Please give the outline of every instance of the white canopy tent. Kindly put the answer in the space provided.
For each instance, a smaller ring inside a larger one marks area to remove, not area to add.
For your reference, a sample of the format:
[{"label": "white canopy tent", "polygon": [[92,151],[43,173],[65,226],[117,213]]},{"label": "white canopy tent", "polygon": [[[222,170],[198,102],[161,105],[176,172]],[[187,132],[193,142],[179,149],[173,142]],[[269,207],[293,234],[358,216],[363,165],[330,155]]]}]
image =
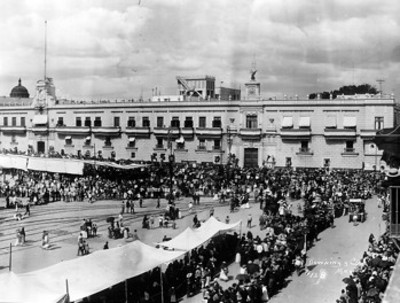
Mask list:
[{"label": "white canopy tent", "polygon": [[0,154],[0,168],[8,168],[8,169],[12,168],[24,170],[26,171],[27,169],[27,165],[28,157],[26,156],[18,155],[14,155]]},{"label": "white canopy tent", "polygon": [[94,253],[83,257],[65,261],[37,271],[21,274],[7,273],[0,275],[0,283],[1,287],[0,296],[0,302],[16,303],[17,302],[31,303],[35,302],[50,303],[55,303],[66,294],[66,287],[65,282],[67,279],[69,287],[69,296],[71,301],[76,301],[94,294],[133,277],[140,275],[153,269],[165,263],[168,263],[178,258],[185,253],[181,251],[167,251],[158,249],[147,245],[139,241],[135,241],[131,243],[120,247],[107,250],[98,251]]},{"label": "white canopy tent", "polygon": [[83,169],[85,163],[94,165],[111,167],[117,169],[126,169],[124,170],[148,167],[144,164],[129,164],[123,165],[112,162],[108,162],[89,160],[62,158],[33,157],[21,155],[7,154],[0,154],[0,168],[13,169],[43,171],[68,174],[83,175]]},{"label": "white canopy tent", "polygon": [[221,232],[225,232],[235,230],[241,227],[241,221],[231,224],[226,224],[219,221],[215,217],[211,217],[197,229],[193,229],[189,227],[181,233],[172,239],[168,241],[156,243],[159,245],[166,248],[180,250],[189,251],[203,244],[208,241],[217,234]]},{"label": "white canopy tent", "polygon": [[54,158],[30,157],[28,162],[27,169],[31,170],[40,171],[45,171],[57,173],[74,174],[79,175],[83,175],[83,171],[84,163],[80,161],[70,159]]}]

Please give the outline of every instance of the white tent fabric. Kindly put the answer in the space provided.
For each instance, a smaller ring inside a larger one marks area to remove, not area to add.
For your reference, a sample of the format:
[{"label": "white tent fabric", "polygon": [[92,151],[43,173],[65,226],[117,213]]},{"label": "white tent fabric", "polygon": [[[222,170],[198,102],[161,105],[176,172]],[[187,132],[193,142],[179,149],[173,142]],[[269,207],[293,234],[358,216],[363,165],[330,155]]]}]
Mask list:
[{"label": "white tent fabric", "polygon": [[107,162],[91,160],[83,160],[84,163],[90,164],[98,166],[103,166],[112,167],[118,169],[134,169],[146,167],[148,166],[145,164],[135,164],[135,163],[124,165],[119,164],[112,162]]},{"label": "white tent fabric", "polygon": [[219,221],[214,217],[212,216],[204,223],[200,226],[197,231],[210,238],[216,235],[217,233],[230,231],[237,230],[241,225],[242,220],[235,223],[229,224],[227,224]]},{"label": "white tent fabric", "polygon": [[138,241],[132,243],[112,249],[99,251],[84,257],[62,262],[40,270],[28,273],[15,275],[10,273],[0,275],[0,284],[2,288],[0,292],[0,302],[21,302],[32,303],[30,302],[55,303],[66,293],[66,285],[65,281],[68,280],[70,300],[75,301],[94,294],[126,280],[144,273],[162,264],[170,262],[184,254],[184,252],[174,251],[174,252],[157,249]]},{"label": "white tent fabric", "polygon": [[158,245],[172,249],[189,251],[201,245],[209,240],[217,234],[221,232],[225,232],[239,228],[241,224],[241,221],[231,224],[226,224],[219,221],[213,217],[211,217],[197,229],[192,229],[188,227],[181,233],[172,239],[168,241],[162,242],[157,243]]},{"label": "white tent fabric", "polygon": [[84,166],[85,163],[111,167],[118,169],[134,169],[146,167],[148,165],[140,164],[133,164],[121,165],[116,163],[110,162],[103,162],[91,160],[85,160],[62,158],[29,157],[28,156],[9,154],[0,154],[0,168],[9,168],[25,170],[45,171],[57,173],[64,173],[69,174],[82,175]]},{"label": "white tent fabric", "polygon": [[31,170],[40,171],[45,171],[57,173],[61,173],[81,175],[83,174],[84,163],[80,161],[76,161],[69,159],[51,158],[31,157],[29,160],[27,169]]},{"label": "white tent fabric", "polygon": [[172,249],[187,251],[189,251],[201,245],[209,239],[210,238],[207,238],[196,230],[194,230],[189,227],[188,227],[181,233],[172,239],[168,241],[162,242],[157,243],[158,245]]},{"label": "white tent fabric", "polygon": [[7,155],[1,154],[0,157],[0,168],[12,168],[24,170],[26,171],[27,169],[27,158],[26,156],[14,155]]}]

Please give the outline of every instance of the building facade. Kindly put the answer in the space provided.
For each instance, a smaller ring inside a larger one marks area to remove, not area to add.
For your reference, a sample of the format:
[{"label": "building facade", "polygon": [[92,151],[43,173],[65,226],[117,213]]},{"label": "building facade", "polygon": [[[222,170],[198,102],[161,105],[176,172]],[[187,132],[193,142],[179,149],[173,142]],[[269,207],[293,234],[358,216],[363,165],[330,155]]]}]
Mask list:
[{"label": "building facade", "polygon": [[209,162],[224,164],[233,159],[240,166],[250,167],[263,166],[321,167],[365,169],[370,170],[379,168],[382,153],[372,141],[378,129],[394,127],[398,109],[393,96],[386,98],[382,96],[356,96],[329,100],[289,98],[264,100],[260,96],[260,85],[255,78],[255,71],[250,81],[245,84],[245,96],[236,101],[238,91],[232,90],[236,95],[224,94],[225,98],[215,98],[215,85],[211,83],[214,78],[208,76],[204,79],[194,78],[204,90],[200,90],[189,80],[178,76],[179,95],[166,98],[162,96],[154,97],[148,101],[134,102],[76,102],[64,100],[57,100],[52,79],[38,81],[36,93],[32,99],[10,98],[0,98],[0,148],[3,152],[12,151],[40,153],[54,153],[93,156],[101,156],[105,158],[130,159],[135,161],[168,160],[169,155],[173,154],[176,162]]}]

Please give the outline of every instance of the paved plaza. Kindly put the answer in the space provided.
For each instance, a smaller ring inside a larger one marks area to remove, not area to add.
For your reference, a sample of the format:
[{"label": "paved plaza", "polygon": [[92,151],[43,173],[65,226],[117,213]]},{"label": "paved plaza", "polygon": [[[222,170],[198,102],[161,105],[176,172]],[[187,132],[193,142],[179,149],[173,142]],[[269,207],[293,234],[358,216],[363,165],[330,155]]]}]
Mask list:
[{"label": "paved plaza", "polygon": [[[117,217],[121,209],[121,201],[97,201],[92,204],[85,202],[59,202],[32,207],[30,217],[20,221],[14,220],[15,209],[0,209],[0,272],[5,272],[9,270],[9,245],[15,242],[17,228],[25,227],[27,243],[23,246],[13,247],[12,260],[12,272],[21,273],[39,269],[69,259],[77,258],[77,241],[79,233],[79,228],[84,219],[91,219],[98,225],[98,237],[88,239],[91,252],[102,249],[107,240],[110,248],[126,244],[123,239],[114,240],[108,239],[106,218],[112,216]],[[306,271],[298,277],[295,273],[288,279],[288,286],[272,298],[270,302],[333,302],[340,296],[340,291],[344,286],[342,279],[349,276],[368,246],[368,237],[371,232],[377,235],[384,231],[384,224],[382,220],[382,209],[377,207],[376,197],[366,201],[366,208],[368,215],[366,222],[355,226],[348,222],[347,216],[335,220],[335,227],[327,230],[320,234],[320,239],[308,252]],[[129,227],[131,231],[137,229],[140,240],[150,245],[162,240],[163,236],[174,237],[187,227],[192,225],[193,214],[188,214],[188,197],[177,201],[177,206],[182,212],[184,218],[177,220],[177,229],[167,228],[142,229],[142,218],[144,214],[157,215],[163,213],[167,203],[163,199],[160,210],[156,208],[156,201],[151,199],[144,200],[143,208],[136,207],[136,214],[124,214],[124,225]],[[245,221],[249,213],[254,217],[251,230],[254,235],[264,236],[258,225],[260,210],[258,204],[251,204],[251,209],[242,209],[234,213],[229,213],[228,205],[220,204],[212,199],[202,197],[201,203],[195,210],[200,220],[206,220],[209,216],[209,208],[214,207],[214,215],[222,221],[229,215],[232,223],[241,220]],[[44,250],[40,247],[42,231],[46,230],[50,233],[51,250]],[[184,297],[183,302],[201,302],[202,294],[189,298]],[[235,276],[239,272],[238,264],[231,264],[230,269],[230,275]],[[297,213],[297,204],[302,202],[292,202],[292,210]],[[225,287],[232,284],[235,280],[220,283]],[[242,232],[250,230],[243,223]],[[0,207],[4,206],[4,201],[0,201]]]}]

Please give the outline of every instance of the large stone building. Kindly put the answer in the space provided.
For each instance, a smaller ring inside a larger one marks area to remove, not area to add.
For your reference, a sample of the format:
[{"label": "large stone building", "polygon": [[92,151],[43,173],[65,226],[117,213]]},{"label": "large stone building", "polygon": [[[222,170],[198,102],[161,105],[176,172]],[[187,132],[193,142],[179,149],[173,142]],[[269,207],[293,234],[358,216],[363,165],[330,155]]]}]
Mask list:
[{"label": "large stone building", "polygon": [[398,109],[393,96],[349,96],[328,100],[291,98],[262,100],[260,83],[256,80],[254,71],[249,82],[245,83],[245,96],[240,96],[240,90],[215,86],[215,78],[209,76],[199,77],[177,77],[179,94],[172,96],[153,96],[149,101],[109,102],[77,102],[57,99],[52,78],[38,81],[35,96],[28,100],[21,95],[0,98],[0,147],[3,151],[10,150],[22,152],[92,155],[145,161],[167,159],[173,153],[176,162],[203,162],[226,163],[232,159],[241,166],[276,166],[350,168],[371,170],[380,167],[381,153],[372,140],[378,129],[394,127]]}]

